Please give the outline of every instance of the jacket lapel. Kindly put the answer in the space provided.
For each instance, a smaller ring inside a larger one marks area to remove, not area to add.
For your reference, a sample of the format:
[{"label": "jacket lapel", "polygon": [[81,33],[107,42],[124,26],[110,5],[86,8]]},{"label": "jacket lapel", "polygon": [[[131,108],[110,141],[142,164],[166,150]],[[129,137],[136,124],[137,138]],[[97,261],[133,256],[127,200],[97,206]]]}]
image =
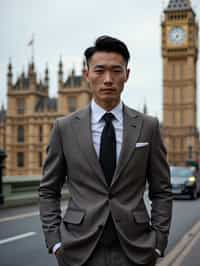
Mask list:
[{"label": "jacket lapel", "polygon": [[95,172],[98,177],[100,177],[100,178],[106,187],[108,187],[101,167],[94,147],[92,139],[91,124],[90,120],[91,118],[91,111],[90,104],[89,106],[81,112],[76,115],[72,122],[72,126],[74,131],[74,136],[76,136],[80,147],[81,152],[85,155],[89,164]]},{"label": "jacket lapel", "polygon": [[112,186],[119,176],[131,157],[132,156],[133,156],[137,140],[140,134],[140,132],[142,125],[143,120],[141,116],[135,111],[131,109],[124,105],[123,116],[124,114],[123,127],[123,138],[121,150],[119,159],[113,179],[111,185]]}]

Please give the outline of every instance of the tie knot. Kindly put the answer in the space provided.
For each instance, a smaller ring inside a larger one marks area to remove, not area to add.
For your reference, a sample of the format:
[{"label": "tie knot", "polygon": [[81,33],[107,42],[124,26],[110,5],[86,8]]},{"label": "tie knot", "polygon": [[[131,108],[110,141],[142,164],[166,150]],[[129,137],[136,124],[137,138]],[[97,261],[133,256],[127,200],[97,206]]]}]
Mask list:
[{"label": "tie knot", "polygon": [[105,113],[102,118],[103,118],[106,123],[108,123],[112,122],[112,120],[116,117],[111,113]]}]

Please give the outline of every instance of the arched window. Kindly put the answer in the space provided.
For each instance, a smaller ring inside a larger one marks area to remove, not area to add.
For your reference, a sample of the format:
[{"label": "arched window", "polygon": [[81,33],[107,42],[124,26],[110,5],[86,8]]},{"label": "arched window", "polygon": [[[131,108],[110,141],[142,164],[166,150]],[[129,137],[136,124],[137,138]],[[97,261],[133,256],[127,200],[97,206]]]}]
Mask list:
[{"label": "arched window", "polygon": [[19,127],[18,125],[17,134],[17,140],[19,143],[23,143],[24,141],[24,126],[20,125]]},{"label": "arched window", "polygon": [[77,100],[76,96],[68,96],[68,108],[69,112],[73,112],[76,111],[77,107]]},{"label": "arched window", "polygon": [[42,156],[42,152],[39,152],[38,155],[38,166],[41,167],[42,167],[43,160]]},{"label": "arched window", "polygon": [[25,110],[25,103],[24,98],[18,98],[17,101],[17,113],[20,114],[24,114]]},{"label": "arched window", "polygon": [[42,142],[43,140],[43,128],[41,124],[39,127],[39,133],[38,131],[39,136],[38,134],[39,138],[38,136],[39,142]]},{"label": "arched window", "polygon": [[22,152],[18,152],[17,155],[17,167],[24,167],[24,153]]}]

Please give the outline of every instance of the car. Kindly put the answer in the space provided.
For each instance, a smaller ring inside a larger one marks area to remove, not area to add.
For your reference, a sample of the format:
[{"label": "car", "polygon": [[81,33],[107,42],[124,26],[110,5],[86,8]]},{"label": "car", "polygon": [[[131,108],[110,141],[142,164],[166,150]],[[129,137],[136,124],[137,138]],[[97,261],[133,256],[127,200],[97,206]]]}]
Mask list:
[{"label": "car", "polygon": [[189,195],[191,199],[197,199],[197,198],[200,193],[200,176],[199,172],[195,167],[181,166],[170,166],[171,181],[172,189],[172,193],[175,195]]}]

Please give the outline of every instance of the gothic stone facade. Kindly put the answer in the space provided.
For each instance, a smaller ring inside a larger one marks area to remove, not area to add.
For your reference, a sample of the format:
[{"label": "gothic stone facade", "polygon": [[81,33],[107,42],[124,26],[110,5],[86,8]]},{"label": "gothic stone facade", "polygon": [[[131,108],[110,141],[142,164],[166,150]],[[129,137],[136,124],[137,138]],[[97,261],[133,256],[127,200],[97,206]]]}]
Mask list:
[{"label": "gothic stone facade", "polygon": [[73,70],[71,74],[66,81],[63,81],[63,68],[62,63],[60,60],[58,75],[58,98],[49,98],[49,84],[48,69],[45,70],[45,79],[38,82],[37,75],[35,71],[35,67],[33,61],[29,66],[27,75],[23,72],[18,78],[15,84],[13,84],[12,64],[9,64],[8,69],[8,74],[7,78],[8,82],[7,87],[7,108],[6,112],[3,107],[0,111],[0,147],[6,151],[7,156],[4,174],[8,176],[26,176],[41,175],[42,164],[46,154],[46,149],[53,124],[55,119],[59,117],[64,116],[78,109],[83,107],[89,103],[91,99],[91,92],[83,76],[77,76]]}]

